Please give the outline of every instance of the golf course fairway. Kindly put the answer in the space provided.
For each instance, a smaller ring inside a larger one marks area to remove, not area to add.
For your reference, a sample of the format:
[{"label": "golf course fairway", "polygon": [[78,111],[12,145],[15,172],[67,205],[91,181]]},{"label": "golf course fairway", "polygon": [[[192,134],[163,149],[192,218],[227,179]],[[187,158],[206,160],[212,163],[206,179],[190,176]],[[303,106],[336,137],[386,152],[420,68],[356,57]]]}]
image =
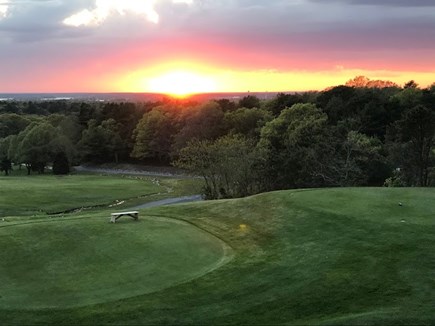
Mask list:
[{"label": "golf course fairway", "polygon": [[207,233],[187,223],[163,218],[142,218],[135,222],[126,218],[115,224],[109,224],[107,218],[93,218],[25,223],[8,226],[0,225],[0,247],[6,249],[0,251],[1,268],[0,273],[2,280],[0,284],[0,309],[11,309],[22,308],[31,309],[76,307],[128,298],[153,292],[196,278],[218,267],[230,258],[228,248],[223,242]]},{"label": "golf course fairway", "polygon": [[[435,188],[347,188],[290,190],[267,193],[241,199],[209,201],[139,209],[139,222],[123,216],[116,225],[108,223],[110,213],[132,207],[148,197],[133,198],[156,190],[150,180],[122,179],[129,192],[125,197],[132,199],[125,204],[132,206],[102,207],[54,216],[41,212],[36,215],[38,205],[42,203],[39,192],[33,199],[33,192],[26,195],[27,207],[22,208],[12,192],[4,191],[0,203],[3,211],[11,214],[0,221],[0,325],[6,325],[339,325],[435,325]],[[85,182],[80,176],[76,178],[66,179],[0,179],[18,190],[17,182],[38,189],[38,180],[47,181],[39,188],[48,196],[57,189],[50,189],[49,184]],[[100,177],[104,198],[100,201],[105,204],[115,197],[108,183],[117,183],[113,177]],[[50,203],[50,211],[74,207],[82,194],[77,186],[70,204]],[[97,189],[99,181],[96,175],[93,180]]]}]

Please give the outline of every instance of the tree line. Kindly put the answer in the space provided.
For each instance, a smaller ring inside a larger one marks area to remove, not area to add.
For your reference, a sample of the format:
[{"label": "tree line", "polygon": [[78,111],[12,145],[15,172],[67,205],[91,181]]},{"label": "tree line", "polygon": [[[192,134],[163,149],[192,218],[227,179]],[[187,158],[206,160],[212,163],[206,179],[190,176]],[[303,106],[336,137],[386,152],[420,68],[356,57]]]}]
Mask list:
[{"label": "tree line", "polygon": [[138,162],[150,164],[174,164],[204,178],[204,191],[209,198],[227,198],[244,196],[270,190],[309,187],[354,186],[431,186],[435,184],[434,153],[435,111],[435,85],[423,89],[411,81],[402,88],[390,82],[372,81],[364,77],[358,77],[344,85],[330,88],[324,91],[293,94],[280,93],[271,99],[263,100],[251,95],[237,101],[225,99],[199,103],[187,100],[164,99],[156,102],[136,103],[110,103],[67,101],[19,102],[0,102],[0,169],[8,174],[14,164],[26,167],[28,172],[44,173],[47,166],[51,166],[54,173],[69,173],[69,166],[89,162],[99,163],[118,162]]}]

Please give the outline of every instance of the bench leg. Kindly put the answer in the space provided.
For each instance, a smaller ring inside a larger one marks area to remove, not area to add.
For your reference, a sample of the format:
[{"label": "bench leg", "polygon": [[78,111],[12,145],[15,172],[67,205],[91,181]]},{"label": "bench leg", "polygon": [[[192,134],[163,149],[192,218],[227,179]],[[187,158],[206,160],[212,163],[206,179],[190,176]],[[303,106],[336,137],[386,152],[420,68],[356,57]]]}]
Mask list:
[{"label": "bench leg", "polygon": [[114,217],[116,216],[111,216],[110,222],[112,223],[116,223],[116,220],[123,216],[127,216],[127,215],[131,217],[136,221],[138,221],[139,216],[137,215],[139,214],[124,214],[126,215],[121,215]]},{"label": "bench leg", "polygon": [[136,222],[138,219],[138,214],[127,214],[134,219]]}]

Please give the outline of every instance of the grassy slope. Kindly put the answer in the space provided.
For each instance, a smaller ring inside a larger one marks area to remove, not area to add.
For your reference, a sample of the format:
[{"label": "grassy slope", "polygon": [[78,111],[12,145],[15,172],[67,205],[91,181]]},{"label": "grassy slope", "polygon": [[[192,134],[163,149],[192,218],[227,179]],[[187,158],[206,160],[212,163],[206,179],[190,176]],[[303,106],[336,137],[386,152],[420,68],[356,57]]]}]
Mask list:
[{"label": "grassy slope", "polygon": [[435,252],[434,189],[366,189],[335,189],[277,192],[240,200],[198,203],[148,210],[146,214],[184,219],[224,239],[233,249],[236,255],[230,263],[198,279],[158,292],[122,300],[113,303],[66,310],[36,311],[14,310],[0,312],[0,322],[69,324],[74,323],[154,324],[165,323],[214,324],[234,323],[251,324],[377,324],[433,324],[435,320]]}]

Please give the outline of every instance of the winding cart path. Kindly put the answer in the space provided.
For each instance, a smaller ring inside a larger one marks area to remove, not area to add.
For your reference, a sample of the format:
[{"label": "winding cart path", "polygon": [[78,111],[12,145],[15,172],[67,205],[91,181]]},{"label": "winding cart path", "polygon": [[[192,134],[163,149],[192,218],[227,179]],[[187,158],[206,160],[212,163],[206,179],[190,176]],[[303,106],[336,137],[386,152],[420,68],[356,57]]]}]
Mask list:
[{"label": "winding cart path", "polygon": [[[168,172],[160,172],[140,170],[113,169],[84,166],[75,166],[76,171],[83,172],[103,173],[108,174],[113,174],[117,175],[121,174],[136,175],[149,176],[164,177],[187,178],[196,178],[188,175],[170,173]],[[169,205],[177,204],[182,203],[195,202],[204,200],[201,194],[186,196],[170,198],[160,200],[146,203],[136,206],[125,209],[129,210],[135,210],[148,208]]]}]

